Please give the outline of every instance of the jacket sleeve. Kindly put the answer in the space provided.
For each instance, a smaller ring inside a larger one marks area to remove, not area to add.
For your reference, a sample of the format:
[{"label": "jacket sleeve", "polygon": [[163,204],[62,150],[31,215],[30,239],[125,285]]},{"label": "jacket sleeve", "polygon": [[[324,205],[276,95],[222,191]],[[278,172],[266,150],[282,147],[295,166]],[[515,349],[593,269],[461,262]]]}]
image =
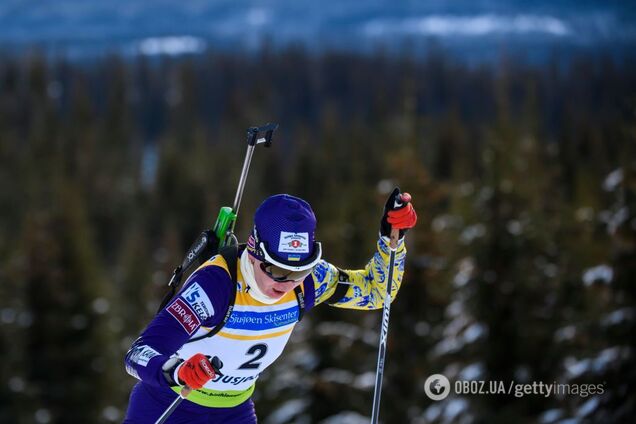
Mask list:
[{"label": "jacket sleeve", "polygon": [[[389,238],[381,237],[377,244],[377,250],[364,269],[350,270],[342,270],[323,260],[317,267],[313,274],[315,293],[315,305],[325,302],[339,308],[368,310],[382,308],[385,296],[390,253]],[[394,300],[402,282],[406,253],[403,237],[398,243],[395,260],[391,293],[392,299]]]},{"label": "jacket sleeve", "polygon": [[162,365],[185,343],[192,337],[197,335],[201,326],[212,327],[222,322],[230,301],[231,289],[235,289],[226,270],[218,266],[207,266],[205,264],[190,276],[177,296],[163,309],[156,315],[133,344],[125,357],[125,363],[126,371],[134,377],[154,386],[169,386],[163,374]]}]

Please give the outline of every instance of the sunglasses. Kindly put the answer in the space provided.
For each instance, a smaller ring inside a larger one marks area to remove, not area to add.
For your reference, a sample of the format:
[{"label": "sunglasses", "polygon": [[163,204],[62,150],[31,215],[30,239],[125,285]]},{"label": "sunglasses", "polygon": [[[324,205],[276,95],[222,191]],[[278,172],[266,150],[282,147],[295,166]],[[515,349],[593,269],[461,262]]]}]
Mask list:
[{"label": "sunglasses", "polygon": [[270,263],[265,262],[261,262],[260,265],[261,270],[270,278],[277,282],[281,282],[296,281],[301,280],[308,276],[313,271],[314,267],[307,269],[299,271],[293,271],[285,269]]}]

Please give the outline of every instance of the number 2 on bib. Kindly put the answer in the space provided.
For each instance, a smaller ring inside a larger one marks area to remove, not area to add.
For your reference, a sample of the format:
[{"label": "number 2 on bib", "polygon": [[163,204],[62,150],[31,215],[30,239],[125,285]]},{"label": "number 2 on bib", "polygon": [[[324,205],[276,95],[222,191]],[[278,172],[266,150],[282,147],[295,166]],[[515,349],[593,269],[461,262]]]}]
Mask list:
[{"label": "number 2 on bib", "polygon": [[266,354],[268,349],[266,344],[256,344],[249,349],[246,353],[248,355],[255,355],[255,356],[240,366],[239,369],[258,369],[261,363],[256,361],[262,358]]}]

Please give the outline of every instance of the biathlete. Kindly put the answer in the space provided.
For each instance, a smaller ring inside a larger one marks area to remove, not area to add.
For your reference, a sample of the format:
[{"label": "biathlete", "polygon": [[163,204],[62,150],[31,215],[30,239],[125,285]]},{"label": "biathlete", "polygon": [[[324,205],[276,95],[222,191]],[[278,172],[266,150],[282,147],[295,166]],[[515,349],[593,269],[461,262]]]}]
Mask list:
[{"label": "biathlete", "polygon": [[133,387],[124,424],[154,423],[177,397],[183,386],[194,389],[169,417],[166,423],[257,423],[255,408],[251,398],[258,376],[280,356],[295,326],[305,313],[323,302],[339,308],[366,310],[382,308],[385,295],[391,228],[400,230],[393,275],[392,300],[397,293],[403,277],[405,258],[404,232],[415,225],[418,218],[407,193],[401,194],[396,187],[387,201],[381,223],[377,251],[363,270],[343,270],[322,259],[321,243],[314,241],[316,218],[309,204],[302,199],[284,194],[268,197],[255,212],[253,229],[246,245],[241,246],[229,262],[224,255],[219,254],[212,257],[192,273],[177,296],[158,313],[133,344],[125,358],[126,372],[141,381]]}]

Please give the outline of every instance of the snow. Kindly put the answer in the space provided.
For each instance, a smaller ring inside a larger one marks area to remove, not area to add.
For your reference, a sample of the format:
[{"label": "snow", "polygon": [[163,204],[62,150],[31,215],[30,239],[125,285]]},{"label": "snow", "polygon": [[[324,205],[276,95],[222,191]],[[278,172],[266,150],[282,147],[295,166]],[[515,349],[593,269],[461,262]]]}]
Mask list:
[{"label": "snow", "polygon": [[289,359],[291,363],[300,367],[306,370],[311,370],[315,369],[319,362],[319,358],[318,357],[313,350],[303,347],[302,347],[295,350],[288,355]]},{"label": "snow", "polygon": [[10,390],[14,392],[19,392],[17,393],[24,391],[26,387],[26,383],[24,379],[23,378],[18,376],[14,376],[9,379],[8,384]]},{"label": "snow", "polygon": [[486,233],[486,228],[484,224],[479,223],[473,225],[467,226],[462,232],[459,237],[460,242],[467,245],[474,241],[476,239],[483,237]]},{"label": "snow", "polygon": [[506,227],[508,232],[513,235],[516,236],[521,235],[523,232],[523,226],[520,221],[516,220],[512,220],[507,223]]},{"label": "snow", "polygon": [[524,365],[520,365],[515,369],[514,374],[515,381],[522,382],[529,382],[530,380],[531,373],[530,369],[526,366]]},{"label": "snow", "polygon": [[476,362],[468,365],[459,372],[458,379],[471,381],[475,380],[479,380],[484,374],[484,364],[480,362]]},{"label": "snow", "polygon": [[463,338],[466,344],[470,344],[484,336],[487,332],[487,328],[484,324],[480,323],[473,323],[464,331]]},{"label": "snow", "polygon": [[629,218],[629,211],[627,207],[623,207],[615,211],[611,211],[607,210],[603,211],[599,214],[599,219],[607,225],[607,230],[608,234],[614,234],[619,227]]},{"label": "snow", "polygon": [[445,338],[435,345],[432,352],[433,356],[442,356],[456,351],[460,349],[461,347],[457,340],[453,338]]},{"label": "snow", "polygon": [[607,175],[603,183],[603,189],[610,192],[615,190],[622,182],[624,177],[623,170],[622,168],[618,168],[613,171]]},{"label": "snow", "polygon": [[580,417],[585,417],[589,415],[597,409],[600,403],[599,397],[592,397],[580,406],[576,412],[576,415]]},{"label": "snow", "polygon": [[110,304],[109,302],[106,298],[100,297],[94,300],[92,304],[92,307],[95,312],[99,314],[105,314],[110,308]]},{"label": "snow", "polygon": [[321,379],[328,382],[346,385],[350,385],[354,379],[354,374],[349,371],[338,369],[333,368],[324,369],[320,374]]},{"label": "snow", "polygon": [[465,314],[460,314],[462,315],[457,315],[454,319],[447,324],[443,332],[445,337],[456,337],[461,331],[463,329],[471,322],[471,318]]},{"label": "snow", "polygon": [[438,14],[399,19],[391,18],[385,18],[372,20],[363,26],[363,33],[370,37],[383,37],[393,34],[406,34],[424,36],[471,37],[481,37],[495,34],[514,35],[533,33],[561,37],[571,35],[571,30],[567,23],[553,16],[547,15],[524,14],[516,15],[502,15],[488,13],[474,16],[461,16]]},{"label": "snow", "polygon": [[[493,188],[489,186],[487,186],[482,188],[479,192],[478,197],[478,202],[480,203],[484,203],[490,200],[493,196],[495,192]],[[487,156],[492,153],[490,152],[486,152],[486,156]]]},{"label": "snow", "polygon": [[[445,338],[440,341],[433,349],[433,355],[440,356],[457,351],[466,345],[472,343],[481,338],[487,333],[487,327],[481,323],[472,323],[466,327],[466,326],[469,321],[467,316],[462,316],[455,319],[445,328],[444,333]],[[466,328],[458,336],[458,334],[464,326]]]},{"label": "snow", "polygon": [[415,334],[421,337],[424,337],[430,334],[431,327],[429,323],[424,321],[420,321],[415,324],[414,329]]},{"label": "snow", "polygon": [[266,9],[260,8],[252,8],[247,12],[246,19],[247,23],[251,26],[258,27],[262,26],[270,22],[271,18],[270,13]]},{"label": "snow", "polygon": [[429,407],[425,410],[424,416],[427,422],[433,422],[438,420],[442,412],[442,404],[438,403],[434,403]]},{"label": "snow", "polygon": [[138,45],[138,49],[141,54],[150,56],[155,55],[172,55],[172,56],[185,54],[198,53],[202,52],[206,46],[206,42],[199,38],[190,36],[167,36],[165,37],[152,37],[142,40]]},{"label": "snow", "polygon": [[632,321],[634,318],[634,308],[627,307],[620,309],[618,309],[610,313],[603,317],[601,321],[601,325],[607,327],[619,324],[628,321]]},{"label": "snow", "polygon": [[472,258],[463,258],[458,265],[459,269],[457,273],[453,279],[453,285],[456,287],[461,287],[467,284],[472,276],[475,268],[474,262]]},{"label": "snow", "polygon": [[50,422],[51,420],[51,415],[48,409],[43,408],[39,409],[35,412],[35,422],[45,424]]},{"label": "snow", "polygon": [[454,318],[464,314],[464,305],[462,301],[458,299],[454,299],[451,303],[449,303],[445,310],[445,315],[449,318]]},{"label": "snow", "polygon": [[463,196],[468,196],[474,193],[475,189],[474,183],[470,182],[467,182],[460,184],[457,189],[458,193]]},{"label": "snow", "polygon": [[321,421],[320,420],[320,424],[367,424],[371,419],[352,411],[345,411],[336,415],[332,415],[332,416]]},{"label": "snow", "polygon": [[594,283],[598,281],[603,283],[608,284],[612,281],[614,275],[613,270],[610,266],[605,264],[600,265],[586,269],[583,273],[583,282],[585,286],[590,286]]},{"label": "snow", "polygon": [[102,412],[102,416],[108,421],[118,421],[121,419],[122,413],[119,409],[113,406],[106,406]]},{"label": "snow", "polygon": [[570,357],[565,359],[564,363],[566,371],[570,379],[576,378],[590,371],[592,367],[590,359],[585,359],[577,361],[573,358]]},{"label": "snow", "polygon": [[461,217],[455,215],[447,214],[442,214],[444,215],[436,216],[432,221],[431,226],[434,231],[439,233],[445,231],[445,230],[459,227],[462,223]]},{"label": "snow", "polygon": [[593,220],[594,216],[594,210],[590,207],[582,207],[578,209],[577,209],[575,213],[575,218],[580,222],[590,222]]},{"label": "snow", "polygon": [[629,357],[631,353],[629,348],[616,346],[602,350],[596,357],[577,360],[573,357],[569,357],[564,360],[564,364],[567,374],[570,379],[573,379],[588,373],[599,373],[607,369],[613,363],[623,358]]},{"label": "snow", "polygon": [[272,381],[276,383],[269,386],[270,390],[275,390],[277,393],[289,389],[297,389],[301,387],[307,387],[311,385],[311,382],[309,381],[312,377],[305,373],[300,373],[294,368],[285,368],[281,366],[277,368],[277,371]]},{"label": "snow", "polygon": [[389,195],[393,190],[396,185],[396,184],[393,180],[389,179],[383,179],[378,182],[378,183],[376,188],[379,194],[385,195]]},{"label": "snow", "polygon": [[554,423],[555,422],[563,416],[563,411],[560,409],[551,409],[546,411],[545,411],[540,415],[538,419],[539,423],[544,424]]},{"label": "snow", "polygon": [[371,330],[366,331],[358,326],[343,322],[322,322],[316,326],[316,332],[322,336],[334,336],[338,338],[339,344],[342,347],[349,347],[353,342],[360,341],[366,344],[377,347],[378,339],[378,327],[375,327]]},{"label": "snow", "polygon": [[370,417],[366,417],[356,412],[352,411],[344,411],[340,413],[327,418],[318,424],[368,424],[370,421]]},{"label": "snow", "polygon": [[595,359],[593,363],[594,369],[596,371],[601,371],[607,368],[611,363],[616,361],[620,359],[627,350],[620,347],[612,347],[602,350],[600,353]]},{"label": "snow", "polygon": [[353,383],[354,387],[360,390],[367,390],[371,389],[375,387],[376,373],[370,371],[362,374],[356,377]]},{"label": "snow", "polygon": [[575,337],[576,333],[576,327],[573,325],[567,325],[569,326],[562,327],[555,331],[554,338],[555,341],[559,342],[573,339]]},{"label": "snow", "polygon": [[295,399],[284,403],[268,416],[269,417],[265,420],[265,424],[272,424],[284,422],[292,422],[294,418],[301,413],[308,407],[309,401],[305,400]]},{"label": "snow", "polygon": [[543,266],[542,270],[544,275],[549,278],[553,278],[557,276],[558,274],[559,268],[555,264],[547,263]]},{"label": "snow", "polygon": [[30,327],[33,323],[34,319],[32,313],[28,311],[22,311],[18,316],[17,322],[20,327],[26,328]]},{"label": "snow", "polygon": [[5,308],[1,310],[0,315],[0,321],[4,324],[10,324],[12,323],[16,320],[17,314],[16,310],[12,308]]},{"label": "snow", "polygon": [[465,399],[460,398],[456,399],[452,399],[449,401],[444,409],[443,416],[443,422],[451,422],[455,420],[460,415],[465,412],[469,409],[469,402]]},{"label": "snow", "polygon": [[347,338],[353,340],[359,340],[361,336],[361,329],[355,325],[343,322],[323,322],[318,324],[316,328],[316,332],[321,336],[337,336]]}]

